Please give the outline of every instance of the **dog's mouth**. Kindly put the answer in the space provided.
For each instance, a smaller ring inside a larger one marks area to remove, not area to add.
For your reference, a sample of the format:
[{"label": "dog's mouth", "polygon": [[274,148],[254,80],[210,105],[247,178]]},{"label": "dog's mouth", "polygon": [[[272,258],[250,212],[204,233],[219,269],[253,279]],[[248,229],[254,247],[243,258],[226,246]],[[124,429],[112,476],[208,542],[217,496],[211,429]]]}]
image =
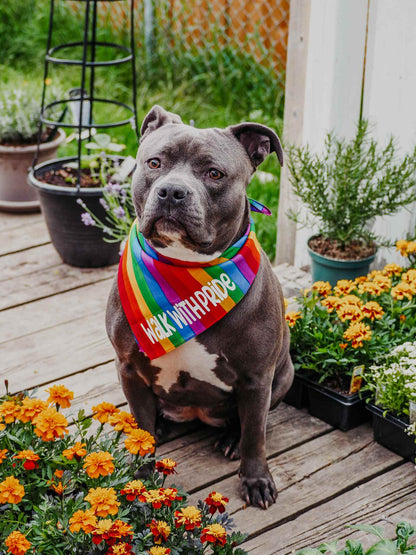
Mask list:
[{"label": "dog's mouth", "polygon": [[211,245],[213,241],[200,241],[195,238],[186,225],[173,216],[169,215],[164,215],[154,220],[149,227],[149,229],[143,230],[144,237],[148,240],[156,247],[162,248],[171,245],[173,242],[178,241],[186,248],[194,250],[199,250],[208,249]]}]

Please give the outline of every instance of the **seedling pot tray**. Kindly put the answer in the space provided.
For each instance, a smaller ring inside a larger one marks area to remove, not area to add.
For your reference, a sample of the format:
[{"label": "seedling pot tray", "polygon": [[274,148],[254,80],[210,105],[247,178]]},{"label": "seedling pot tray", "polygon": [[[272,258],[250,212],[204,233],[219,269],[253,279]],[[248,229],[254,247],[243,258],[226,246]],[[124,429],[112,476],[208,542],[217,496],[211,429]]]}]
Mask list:
[{"label": "seedling pot tray", "polygon": [[304,378],[308,391],[309,413],[314,416],[341,430],[346,431],[355,427],[369,420],[369,414],[365,406],[365,396],[358,393],[348,395],[337,392],[319,384],[307,378]]},{"label": "seedling pot tray", "polygon": [[415,437],[407,435],[406,430],[408,423],[390,413],[383,416],[384,410],[370,402],[367,406],[368,412],[372,414],[372,418],[374,439],[378,443],[406,459],[416,462],[416,448]]},{"label": "seedling pot tray", "polygon": [[306,382],[303,376],[295,372],[294,379],[292,385],[289,390],[286,394],[283,400],[286,403],[298,409],[304,408],[308,406],[308,392]]}]

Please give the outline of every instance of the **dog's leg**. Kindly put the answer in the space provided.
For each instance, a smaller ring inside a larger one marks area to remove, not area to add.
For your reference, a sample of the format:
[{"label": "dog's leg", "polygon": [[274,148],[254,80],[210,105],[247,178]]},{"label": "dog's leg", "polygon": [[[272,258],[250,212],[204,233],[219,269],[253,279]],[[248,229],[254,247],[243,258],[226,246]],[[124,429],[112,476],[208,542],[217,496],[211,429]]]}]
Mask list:
[{"label": "dog's leg", "polygon": [[267,463],[266,456],[265,438],[267,414],[270,406],[271,384],[260,383],[254,378],[240,385],[238,392],[238,403],[241,426],[241,440],[240,444],[241,462],[240,470],[242,498],[248,503],[265,509],[276,501],[277,491]]}]

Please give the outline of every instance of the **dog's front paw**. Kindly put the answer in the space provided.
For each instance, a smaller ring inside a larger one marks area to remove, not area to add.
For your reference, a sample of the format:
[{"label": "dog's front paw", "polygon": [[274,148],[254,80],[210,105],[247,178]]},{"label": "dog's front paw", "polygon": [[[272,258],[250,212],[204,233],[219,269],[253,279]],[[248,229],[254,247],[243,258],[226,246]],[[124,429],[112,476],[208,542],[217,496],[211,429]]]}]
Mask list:
[{"label": "dog's front paw", "polygon": [[230,430],[221,435],[215,444],[215,450],[222,452],[223,454],[231,460],[236,460],[240,459],[240,434],[239,430]]},{"label": "dog's front paw", "polygon": [[253,478],[242,476],[241,481],[241,489],[242,497],[247,504],[259,507],[266,510],[270,505],[274,504],[277,498],[277,491],[272,475],[268,474],[263,477],[258,476]]}]

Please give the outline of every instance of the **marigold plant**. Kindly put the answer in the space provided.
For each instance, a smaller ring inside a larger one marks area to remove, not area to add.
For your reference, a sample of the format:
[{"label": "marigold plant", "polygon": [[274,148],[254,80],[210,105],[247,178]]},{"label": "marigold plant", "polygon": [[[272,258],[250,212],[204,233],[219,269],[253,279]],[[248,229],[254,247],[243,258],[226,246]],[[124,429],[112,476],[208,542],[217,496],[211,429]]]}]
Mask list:
[{"label": "marigold plant", "polygon": [[397,346],[414,339],[416,324],[416,254],[416,243],[411,241],[397,241],[397,250],[405,254],[413,266],[404,268],[394,264],[388,264],[381,270],[372,271],[369,275],[352,280],[340,280],[333,289],[328,282],[316,282],[311,289],[305,291],[297,298],[298,310],[286,313],[286,319],[291,330],[291,353],[296,371],[309,373],[319,381],[342,390],[348,390],[350,380],[354,367],[364,365],[366,373],[372,365]]},{"label": "marigold plant", "polygon": [[[214,491],[196,507],[187,505],[187,494],[172,484],[165,485],[166,478],[174,473],[178,463],[167,457],[156,462],[154,455],[154,438],[139,427],[130,414],[120,410],[108,402],[93,407],[93,416],[87,418],[84,411],[64,415],[62,409],[70,407],[74,394],[62,386],[50,386],[47,403],[24,392],[13,396],[8,394],[0,399],[0,551],[12,555],[41,553],[90,555],[101,554],[129,555],[149,553],[153,554],[204,553],[241,555],[246,552],[236,546],[245,538],[238,532],[231,533],[232,521],[224,508],[229,499]],[[143,465],[155,467],[148,479],[138,480],[137,473]]]}]

